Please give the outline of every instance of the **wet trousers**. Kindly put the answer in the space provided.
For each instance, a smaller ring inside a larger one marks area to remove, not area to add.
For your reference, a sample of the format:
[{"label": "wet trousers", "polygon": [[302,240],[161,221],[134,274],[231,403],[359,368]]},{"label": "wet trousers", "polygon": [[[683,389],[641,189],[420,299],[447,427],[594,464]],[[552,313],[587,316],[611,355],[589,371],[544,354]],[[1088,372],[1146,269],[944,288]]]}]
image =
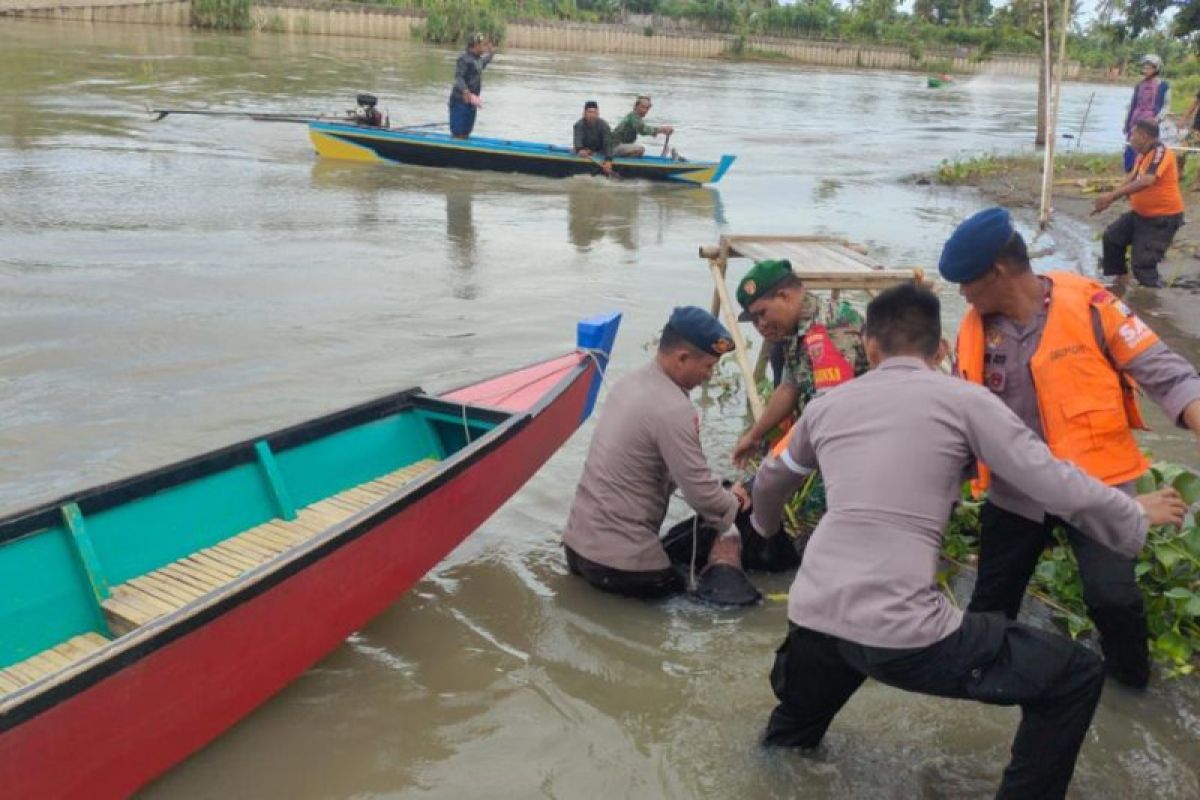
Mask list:
[{"label": "wet trousers", "polygon": [[[643,599],[652,599],[686,591],[693,568],[697,575],[707,564],[707,557],[719,533],[715,528],[691,517],[675,525],[662,536],[662,545],[673,566],[660,570],[638,571],[621,570],[594,562],[577,553],[568,546],[564,546],[568,568],[572,574],[580,575],[597,589]],[[781,531],[771,538],[761,537],[750,524],[748,512],[740,512],[735,521],[741,537],[742,565],[745,569],[774,572],[793,569],[799,566],[802,554],[796,541]]]},{"label": "wet trousers", "polygon": [[1158,264],[1164,257],[1184,219],[1183,214],[1154,217],[1145,217],[1131,211],[1123,214],[1105,229],[1102,239],[1102,271],[1107,277],[1127,274],[1126,251],[1130,250],[1129,262],[1132,267],[1134,277],[1145,286],[1161,286],[1161,279],[1158,272]]},{"label": "wet trousers", "polygon": [[1134,575],[1136,560],[1119,555],[1057,518],[1048,516],[1041,522],[1035,522],[987,502],[981,510],[981,541],[977,580],[968,610],[976,612],[1002,611],[1010,620],[1017,617],[1027,585],[1055,527],[1062,524],[1079,566],[1085,604],[1099,633],[1106,668],[1113,677],[1126,685],[1144,688],[1149,679],[1148,633],[1143,598]]},{"label": "wet trousers", "polygon": [[873,648],[793,625],[777,652],[770,682],[780,704],[772,711],[763,741],[768,745],[808,748],[817,747],[834,717],[867,677],[897,688],[940,697],[975,700],[992,705],[1019,705],[1022,715],[997,797],[1027,800],[1064,797],[1102,689],[1103,672],[1099,659],[1087,649],[1061,636],[1003,619],[1002,615],[966,613],[960,630],[927,647],[911,649]]}]

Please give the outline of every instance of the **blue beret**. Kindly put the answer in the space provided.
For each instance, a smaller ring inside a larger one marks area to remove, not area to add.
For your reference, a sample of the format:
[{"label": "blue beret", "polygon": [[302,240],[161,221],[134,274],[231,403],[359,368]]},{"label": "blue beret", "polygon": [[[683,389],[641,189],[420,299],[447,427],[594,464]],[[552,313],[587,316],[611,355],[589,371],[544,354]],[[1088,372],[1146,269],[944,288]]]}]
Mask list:
[{"label": "blue beret", "polygon": [[961,223],[945,244],[938,265],[939,272],[942,278],[953,283],[967,283],[982,277],[993,265],[998,254],[1015,232],[1010,213],[1002,207],[993,207],[977,213]]},{"label": "blue beret", "polygon": [[734,343],[728,330],[709,312],[694,306],[675,307],[668,321],[668,326],[697,348],[711,355],[718,356],[734,350]]}]

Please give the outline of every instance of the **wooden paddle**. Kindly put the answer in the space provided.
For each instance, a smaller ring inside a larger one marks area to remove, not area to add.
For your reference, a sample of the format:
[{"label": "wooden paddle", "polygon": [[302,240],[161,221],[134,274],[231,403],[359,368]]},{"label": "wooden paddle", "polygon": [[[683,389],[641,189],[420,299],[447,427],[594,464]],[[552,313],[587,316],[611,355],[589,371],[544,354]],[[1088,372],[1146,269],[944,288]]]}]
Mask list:
[{"label": "wooden paddle", "polygon": [[660,157],[667,157],[669,146],[670,139],[672,134],[670,133],[666,133],[663,148]]}]

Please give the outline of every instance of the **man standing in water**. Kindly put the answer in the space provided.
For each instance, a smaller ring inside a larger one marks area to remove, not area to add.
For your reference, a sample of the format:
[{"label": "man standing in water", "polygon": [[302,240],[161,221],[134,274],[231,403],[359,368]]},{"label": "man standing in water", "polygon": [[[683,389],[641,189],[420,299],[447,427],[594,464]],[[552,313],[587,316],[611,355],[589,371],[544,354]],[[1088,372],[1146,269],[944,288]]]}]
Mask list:
[{"label": "man standing in water", "polygon": [[456,138],[464,139],[468,138],[474,127],[477,110],[483,104],[480,95],[482,83],[482,73],[494,57],[495,46],[482,33],[474,33],[469,36],[465,51],[459,55],[456,63],[454,84],[449,99],[449,118],[451,134]]},{"label": "man standing in water", "polygon": [[1187,506],[1173,489],[1134,499],[1091,478],[1068,463],[1057,460],[1019,419],[986,389],[939,373],[935,368],[941,343],[940,304],[933,292],[908,284],[885,290],[868,305],[864,337],[872,371],[813,400],[791,434],[785,452],[766,461],[754,484],[752,523],[762,533],[776,530],[785,500],[818,467],[829,485],[829,509],[814,533],[788,597],[789,634],[777,654],[770,681],[779,703],[770,716],[764,739],[769,746],[817,747],[836,714],[868,677],[897,688],[938,696],[1022,707],[1022,716],[997,798],[1063,798],[1102,689],[1103,672],[1098,658],[1081,644],[992,614],[963,613],[936,587],[935,574],[944,528],[972,459],[983,460],[1040,504],[1129,558],[1142,547],[1149,524],[1181,523]]},{"label": "man standing in water", "polygon": [[1152,120],[1142,120],[1135,124],[1130,143],[1138,155],[1134,168],[1127,176],[1125,182],[1114,190],[1097,196],[1092,214],[1105,210],[1120,197],[1129,197],[1131,209],[1106,228],[1103,235],[1103,274],[1115,277],[1119,286],[1127,281],[1126,251],[1129,249],[1133,275],[1141,285],[1152,288],[1164,287],[1157,267],[1172,242],[1177,231],[1184,224],[1184,205],[1180,185],[1180,172],[1174,152],[1159,140],[1159,124]]},{"label": "man standing in water", "polygon": [[[721,565],[740,574],[740,536],[734,520],[740,508],[749,505],[749,497],[740,484],[726,490],[708,467],[699,438],[699,417],[687,393],[709,379],[720,357],[735,347],[728,331],[709,312],[691,306],[676,308],[663,330],[654,360],[620,379],[610,392],[597,425],[563,535],[568,568],[600,590],[641,598],[661,597],[688,589],[684,576],[689,558],[683,558],[682,569],[674,567],[659,535],[673,490],[678,487],[684,498],[715,535],[705,571]],[[747,582],[741,588],[754,602],[758,595]],[[705,554],[699,546],[695,555],[702,564]]]},{"label": "man standing in water", "polygon": [[[959,328],[956,359],[960,376],[989,390],[1057,457],[1073,463],[1095,479],[1129,493],[1149,465],[1131,431],[1145,426],[1137,404],[1136,386],[1143,388],[1171,419],[1200,436],[1200,378],[1188,362],[1168,348],[1127,306],[1096,282],[1073,273],[1054,271],[1039,276],[1032,271],[1025,244],[1005,208],[989,208],[962,222],[946,243],[938,266],[943,279],[957,284],[970,307]],[[981,513],[981,538],[977,580],[969,611],[1000,611],[1015,620],[1029,579],[1054,529],[1062,524],[1078,562],[1085,602],[1099,633],[1107,671],[1122,684],[1143,688],[1149,680],[1148,634],[1142,595],[1135,578],[1135,559],[1098,535],[1102,522],[1089,515],[1070,520],[1049,507],[1013,475],[993,475],[982,467],[976,489],[989,491]]]},{"label": "man standing in water", "polygon": [[645,147],[635,143],[638,135],[657,136],[660,132],[668,136],[673,133],[673,127],[668,125],[652,126],[646,123],[644,119],[652,105],[650,96],[642,95],[637,97],[632,111],[619,122],[613,133],[616,144],[613,154],[623,157],[642,157],[645,153]]},{"label": "man standing in water", "polygon": [[601,156],[600,169],[607,175],[612,175],[613,135],[608,123],[599,116],[598,102],[590,100],[585,103],[583,117],[575,123],[573,131],[573,148],[576,154],[586,158]]}]

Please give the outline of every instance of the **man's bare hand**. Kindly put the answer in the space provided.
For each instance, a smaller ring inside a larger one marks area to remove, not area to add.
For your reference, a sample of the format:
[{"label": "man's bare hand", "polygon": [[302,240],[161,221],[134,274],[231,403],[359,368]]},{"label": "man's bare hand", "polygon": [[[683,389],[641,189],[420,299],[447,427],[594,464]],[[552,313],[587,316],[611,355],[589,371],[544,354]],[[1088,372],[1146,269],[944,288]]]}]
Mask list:
[{"label": "man's bare hand", "polygon": [[739,509],[743,511],[749,510],[752,505],[752,499],[750,494],[743,483],[737,482],[732,485],[731,491],[738,500]]},{"label": "man's bare hand", "polygon": [[1093,207],[1092,214],[1100,213],[1108,208],[1116,199],[1114,194],[1110,192],[1099,195],[1095,200]]},{"label": "man's bare hand", "polygon": [[1172,488],[1166,488],[1154,492],[1138,495],[1135,499],[1147,513],[1151,525],[1169,524],[1174,525],[1181,525],[1188,509],[1187,505],[1178,491]]},{"label": "man's bare hand", "polygon": [[751,456],[755,453],[759,446],[759,439],[754,437],[748,433],[740,437],[732,453],[732,459],[735,465],[742,467]]}]

